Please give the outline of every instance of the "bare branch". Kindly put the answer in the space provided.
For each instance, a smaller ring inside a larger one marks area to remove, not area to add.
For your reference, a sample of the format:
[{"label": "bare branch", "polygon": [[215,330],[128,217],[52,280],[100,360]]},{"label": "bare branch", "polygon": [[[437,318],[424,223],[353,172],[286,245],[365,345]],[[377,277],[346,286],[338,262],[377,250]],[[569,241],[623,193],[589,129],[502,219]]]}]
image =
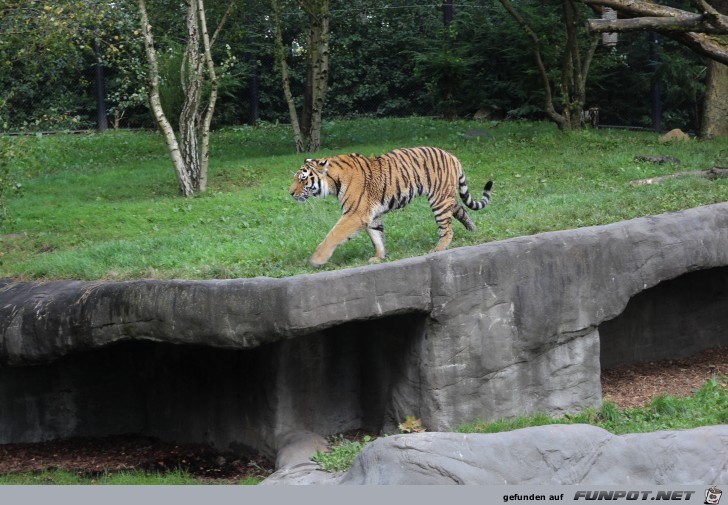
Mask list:
[{"label": "bare branch", "polygon": [[728,65],[728,45],[721,43],[708,35],[696,33],[676,33],[664,32],[665,35],[685,45],[697,53],[724,64]]},{"label": "bare branch", "polygon": [[585,4],[593,7],[600,6],[610,7],[618,11],[623,17],[636,19],[621,19],[615,22],[596,20],[588,20],[587,27],[595,32],[615,32],[645,30],[656,31],[685,45],[697,53],[721,63],[728,64],[728,45],[714,36],[728,33],[728,16],[719,13],[705,0],[692,0],[693,5],[699,6],[702,13],[696,13],[656,4],[645,0],[580,0]]},{"label": "bare branch", "polygon": [[584,4],[593,6],[596,5],[610,7],[622,13],[634,16],[669,17],[681,17],[687,14],[696,14],[679,9],[657,4],[651,2],[640,0],[581,0]]},{"label": "bare branch", "polygon": [[718,18],[720,14],[714,7],[704,0],[692,0],[691,3],[699,9],[703,14],[711,16]]},{"label": "bare branch", "polygon": [[279,69],[284,95],[287,101],[297,152],[304,152],[304,146],[298,117],[293,96],[291,91],[283,42],[280,15],[280,4],[279,0],[271,0],[271,4],[273,12],[274,28],[274,46],[276,65]]},{"label": "bare branch", "polygon": [[209,48],[214,47],[216,41],[218,36],[227,20],[227,19],[234,9],[235,3],[231,0],[231,1],[222,18],[211,38],[209,44]]},{"label": "bare branch", "polygon": [[545,109],[548,116],[558,123],[564,119],[561,115],[556,112],[553,103],[553,96],[551,86],[546,69],[541,56],[540,42],[538,36],[519,13],[515,9],[509,0],[499,0],[502,5],[527,34],[531,40],[532,50],[544,88],[545,94]]},{"label": "bare branch", "polygon": [[674,17],[640,17],[636,18],[612,20],[594,19],[587,20],[587,28],[592,32],[598,33],[643,31],[647,30],[661,32],[688,32],[718,34],[723,34],[728,33],[728,26],[714,23],[712,19],[708,19],[703,15],[696,14],[680,18]]}]

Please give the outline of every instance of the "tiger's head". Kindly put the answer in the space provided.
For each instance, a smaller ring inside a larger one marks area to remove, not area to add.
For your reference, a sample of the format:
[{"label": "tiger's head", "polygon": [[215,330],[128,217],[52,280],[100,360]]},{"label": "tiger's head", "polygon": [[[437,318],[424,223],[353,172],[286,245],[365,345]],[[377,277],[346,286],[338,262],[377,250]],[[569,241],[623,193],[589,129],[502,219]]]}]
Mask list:
[{"label": "tiger's head", "polygon": [[329,188],[326,180],[326,176],[329,166],[329,160],[325,159],[316,160],[312,159],[306,159],[304,164],[294,175],[294,181],[289,190],[290,195],[298,202],[304,202],[309,196],[324,197],[329,194]]}]

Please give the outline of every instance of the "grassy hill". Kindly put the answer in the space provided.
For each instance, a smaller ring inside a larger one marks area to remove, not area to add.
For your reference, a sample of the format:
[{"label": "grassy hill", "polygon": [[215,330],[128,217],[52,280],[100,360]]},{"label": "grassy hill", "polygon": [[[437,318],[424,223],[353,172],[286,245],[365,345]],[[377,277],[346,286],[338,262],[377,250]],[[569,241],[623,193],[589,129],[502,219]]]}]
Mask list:
[{"label": "grassy hill", "polygon": [[[295,154],[288,125],[264,125],[216,131],[212,136],[209,191],[190,200],[177,196],[176,179],[160,135],[152,132],[109,132],[101,134],[1,138],[0,148],[11,149],[4,194],[4,217],[0,217],[0,277],[27,279],[93,279],[182,278],[191,279],[284,276],[312,271],[306,260],[341,214],[335,198],[297,203],[287,194],[293,174],[307,155]],[[658,185],[630,186],[631,180],[728,164],[728,139],[662,145],[654,133],[601,130],[561,133],[551,123],[445,121],[423,118],[331,121],[323,127],[324,150],[315,157],[354,152],[374,156],[398,147],[433,145],[450,151],[461,159],[471,190],[476,196],[488,178],[494,181],[491,205],[481,212],[470,212],[479,230],[471,234],[456,222],[452,248],[547,231],[602,224],[728,200],[728,181],[691,177],[677,178]],[[437,242],[437,228],[425,198],[384,217],[389,261],[428,253]],[[366,264],[373,247],[364,232],[337,249],[326,269],[337,269]],[[636,155],[677,156],[683,163],[658,165],[633,161]]]}]

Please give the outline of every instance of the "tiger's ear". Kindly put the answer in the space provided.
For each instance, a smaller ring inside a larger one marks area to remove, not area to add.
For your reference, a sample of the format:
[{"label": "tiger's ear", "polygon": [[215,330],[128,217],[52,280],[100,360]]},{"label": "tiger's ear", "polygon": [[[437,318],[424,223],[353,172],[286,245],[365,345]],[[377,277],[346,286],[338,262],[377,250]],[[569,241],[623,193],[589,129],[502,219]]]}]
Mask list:
[{"label": "tiger's ear", "polygon": [[326,175],[328,171],[329,167],[329,160],[327,159],[321,159],[323,160],[318,160],[318,169],[321,174],[322,175]]}]

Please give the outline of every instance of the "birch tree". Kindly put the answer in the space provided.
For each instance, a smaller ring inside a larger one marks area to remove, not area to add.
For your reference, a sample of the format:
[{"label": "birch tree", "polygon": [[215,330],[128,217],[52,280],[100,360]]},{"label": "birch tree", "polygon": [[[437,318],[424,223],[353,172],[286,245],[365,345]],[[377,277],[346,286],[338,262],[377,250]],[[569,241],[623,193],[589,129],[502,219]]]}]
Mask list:
[{"label": "birch tree", "polygon": [[[175,172],[181,194],[188,197],[198,191],[203,192],[207,189],[207,181],[209,146],[209,132],[217,98],[218,82],[211,50],[217,37],[233,7],[232,1],[212,37],[209,36],[205,13],[204,0],[183,0],[186,7],[186,48],[181,73],[182,88],[184,92],[184,101],[179,120],[179,132],[175,132],[162,106],[159,87],[160,80],[158,62],[151,25],[148,17],[145,0],[138,0],[143,35],[148,66],[148,81],[150,106],[155,120],[165,140]],[[204,94],[203,83],[208,80],[209,91]]]},{"label": "birch tree", "polygon": [[280,0],[271,0],[274,17],[274,37],[276,64],[280,74],[282,87],[288,106],[297,152],[314,152],[320,149],[321,141],[321,128],[324,102],[328,86],[329,64],[329,42],[330,38],[329,19],[329,0],[302,0],[299,5],[306,13],[309,26],[306,48],[306,81],[302,112],[299,118],[290,84],[285,47],[283,42]]}]

